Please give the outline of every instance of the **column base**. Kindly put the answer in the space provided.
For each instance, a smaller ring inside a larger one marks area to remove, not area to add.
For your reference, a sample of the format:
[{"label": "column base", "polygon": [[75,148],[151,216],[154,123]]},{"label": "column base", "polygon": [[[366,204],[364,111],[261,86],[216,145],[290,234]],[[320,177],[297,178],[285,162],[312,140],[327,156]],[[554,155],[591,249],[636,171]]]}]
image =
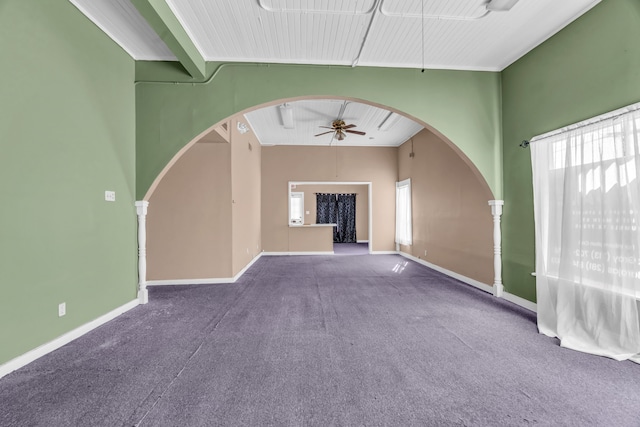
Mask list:
[{"label": "column base", "polygon": [[149,300],[148,294],[148,290],[146,288],[138,291],[138,299],[140,304],[147,304]]},{"label": "column base", "polygon": [[504,287],[502,283],[494,283],[493,288],[493,293],[495,297],[499,297],[499,298],[503,297],[504,291]]}]

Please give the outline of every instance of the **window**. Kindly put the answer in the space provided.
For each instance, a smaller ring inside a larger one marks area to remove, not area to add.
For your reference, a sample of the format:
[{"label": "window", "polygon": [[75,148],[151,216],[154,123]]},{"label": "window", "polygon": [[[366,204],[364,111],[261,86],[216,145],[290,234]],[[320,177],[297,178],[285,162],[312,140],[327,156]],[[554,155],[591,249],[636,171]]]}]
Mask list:
[{"label": "window", "polygon": [[[613,119],[600,118],[542,136],[534,138],[531,145],[537,210],[538,234],[537,255],[542,265],[537,266],[538,274],[574,281],[581,285],[602,288],[613,282],[630,278],[640,279],[640,269],[636,260],[636,242],[639,238],[637,209],[638,201],[638,142],[640,138],[640,112],[636,111]],[[640,290],[626,289],[627,294],[636,295]]]},{"label": "window", "polygon": [[412,245],[412,218],[411,195],[411,186],[410,179],[408,179],[403,181],[396,183],[396,232],[395,243],[403,245]]},{"label": "window", "polygon": [[640,322],[638,303],[640,296],[640,186],[638,175],[640,168],[640,103],[531,139],[531,148],[534,196],[538,330],[546,335],[560,338],[562,346],[620,360],[631,358],[639,362]]},{"label": "window", "polygon": [[304,192],[290,192],[290,216],[289,223],[295,225],[299,225],[303,224],[304,214]]}]

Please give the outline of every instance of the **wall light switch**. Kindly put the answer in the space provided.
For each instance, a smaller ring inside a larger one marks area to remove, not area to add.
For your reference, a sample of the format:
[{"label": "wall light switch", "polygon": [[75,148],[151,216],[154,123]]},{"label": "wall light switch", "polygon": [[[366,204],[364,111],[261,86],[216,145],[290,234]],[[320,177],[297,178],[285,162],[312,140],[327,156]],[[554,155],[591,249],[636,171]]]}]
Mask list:
[{"label": "wall light switch", "polygon": [[62,302],[64,303],[60,303],[58,307],[58,316],[61,317],[65,315],[66,313],[66,303]]},{"label": "wall light switch", "polygon": [[306,215],[309,215],[310,213],[310,211],[306,211]]},{"label": "wall light switch", "polygon": [[105,201],[115,201],[116,199],[115,191],[105,191]]}]

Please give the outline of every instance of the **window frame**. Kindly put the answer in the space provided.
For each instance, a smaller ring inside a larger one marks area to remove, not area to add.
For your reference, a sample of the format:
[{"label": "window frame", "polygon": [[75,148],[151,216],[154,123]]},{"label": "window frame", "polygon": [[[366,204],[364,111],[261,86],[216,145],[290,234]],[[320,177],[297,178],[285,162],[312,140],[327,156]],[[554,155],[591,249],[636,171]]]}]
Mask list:
[{"label": "window frame", "polygon": [[[304,206],[304,192],[295,191],[291,191],[289,195],[289,225],[304,225],[304,217],[305,213]],[[300,199],[301,206],[300,207],[300,222],[296,222],[293,217],[293,199]]]},{"label": "window frame", "polygon": [[[413,244],[412,237],[412,201],[411,178],[396,182],[396,206],[395,241],[396,244],[409,246]],[[408,222],[404,228],[401,223],[401,214],[404,213],[400,211],[400,191],[405,191],[409,194],[406,198],[406,205],[404,208],[407,214]],[[407,235],[400,236],[400,234],[404,234],[402,231],[403,227]]]}]

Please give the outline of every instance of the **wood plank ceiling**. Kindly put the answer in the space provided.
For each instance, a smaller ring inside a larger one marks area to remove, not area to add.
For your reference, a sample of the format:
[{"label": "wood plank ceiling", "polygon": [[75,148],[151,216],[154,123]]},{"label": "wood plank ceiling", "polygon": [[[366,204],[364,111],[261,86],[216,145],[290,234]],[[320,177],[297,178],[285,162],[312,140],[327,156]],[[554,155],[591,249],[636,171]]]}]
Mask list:
[{"label": "wood plank ceiling", "polygon": [[[184,63],[184,51],[176,52],[175,45],[180,43],[180,37],[168,46],[157,34],[157,22],[147,23],[148,17],[139,12],[140,3],[168,7],[188,37],[187,44],[197,49],[196,56],[186,59],[201,61],[276,63],[494,71],[502,70],[596,5],[599,0],[309,0],[69,0],[136,60],[179,60]],[[247,118],[263,144],[284,143],[317,143],[318,138],[308,139],[311,132],[316,133],[318,122],[324,120],[323,125],[329,125],[338,115],[327,113],[344,102],[333,100],[312,100],[292,103],[292,107],[305,122],[296,121],[295,129],[305,129],[304,133],[288,132],[284,135],[280,117],[278,123],[267,123],[266,117],[279,118],[278,106],[269,107],[263,114],[248,114]],[[371,133],[390,112],[363,104],[351,103],[348,107],[354,123]],[[367,144],[398,145],[398,141],[392,142],[388,133],[366,136]],[[414,133],[415,123],[407,120],[396,120],[400,138]],[[346,139],[363,145],[366,138],[353,138]],[[308,111],[319,112],[313,119],[306,116]],[[282,138],[280,143],[273,138]]]}]

